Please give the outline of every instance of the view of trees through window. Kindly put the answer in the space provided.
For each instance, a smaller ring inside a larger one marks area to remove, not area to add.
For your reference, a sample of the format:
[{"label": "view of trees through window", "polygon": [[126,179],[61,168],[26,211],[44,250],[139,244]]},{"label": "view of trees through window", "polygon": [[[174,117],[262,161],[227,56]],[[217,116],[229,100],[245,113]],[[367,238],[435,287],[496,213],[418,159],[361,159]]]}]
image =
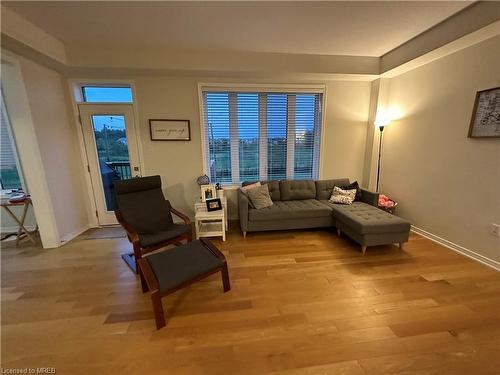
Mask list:
[{"label": "view of trees through window", "polygon": [[287,178],[310,179],[317,177],[319,153],[319,143],[321,119],[321,94],[297,93],[250,93],[204,92],[205,128],[205,140],[207,144],[207,160],[210,177],[213,182],[234,183],[263,179],[283,179]]},{"label": "view of trees through window", "polygon": [[93,115],[92,120],[94,129],[94,133],[101,174],[115,172],[117,179],[122,179],[131,178],[131,174],[125,124],[124,115]]}]

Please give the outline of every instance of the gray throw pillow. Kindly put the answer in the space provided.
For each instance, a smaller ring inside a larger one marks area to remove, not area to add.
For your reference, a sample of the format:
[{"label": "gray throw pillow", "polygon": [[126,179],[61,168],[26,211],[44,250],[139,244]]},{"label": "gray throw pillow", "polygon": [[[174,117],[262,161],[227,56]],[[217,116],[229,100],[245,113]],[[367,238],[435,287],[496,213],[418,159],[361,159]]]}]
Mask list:
[{"label": "gray throw pillow", "polygon": [[267,184],[257,187],[253,188],[247,191],[247,194],[250,200],[256,209],[259,209],[269,207],[273,205],[273,203],[270,197],[269,189]]}]

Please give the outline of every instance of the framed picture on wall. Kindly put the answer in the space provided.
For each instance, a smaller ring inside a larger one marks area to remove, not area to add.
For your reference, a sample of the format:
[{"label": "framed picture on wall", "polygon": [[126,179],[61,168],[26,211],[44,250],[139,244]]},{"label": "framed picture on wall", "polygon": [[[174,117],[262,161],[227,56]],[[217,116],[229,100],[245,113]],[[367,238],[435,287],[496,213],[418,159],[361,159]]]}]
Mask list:
[{"label": "framed picture on wall", "polygon": [[151,141],[190,141],[190,120],[163,119],[149,119]]},{"label": "framed picture on wall", "polygon": [[470,124],[468,138],[495,138],[500,137],[500,87],[480,91],[477,91]]}]

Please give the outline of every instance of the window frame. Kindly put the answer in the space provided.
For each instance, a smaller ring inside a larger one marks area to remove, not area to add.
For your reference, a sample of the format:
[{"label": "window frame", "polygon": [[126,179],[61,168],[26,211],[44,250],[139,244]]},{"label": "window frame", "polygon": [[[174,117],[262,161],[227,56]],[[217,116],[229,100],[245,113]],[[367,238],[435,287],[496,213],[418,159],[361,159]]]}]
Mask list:
[{"label": "window frame", "polygon": [[[82,84],[79,88],[81,92],[81,98],[83,103],[96,104],[101,104],[103,103],[110,104],[114,103],[119,104],[130,104],[134,103],[134,95],[132,87],[130,85],[122,84],[121,85],[113,84],[105,85],[107,84]],[[87,101],[87,95],[85,91],[86,88],[107,88],[112,89],[116,88],[121,89],[129,89],[131,96],[131,101],[114,101],[110,102],[106,101]]]},{"label": "window frame", "polygon": [[[326,112],[327,90],[325,84],[272,84],[216,83],[198,82],[198,89],[199,110],[200,122],[200,135],[203,169],[203,173],[207,176],[209,172],[207,168],[208,161],[207,148],[205,142],[205,135],[206,131],[205,122],[205,109],[203,97],[203,92],[242,92],[257,93],[261,92],[270,93],[299,93],[322,94],[321,109],[322,116],[321,120],[318,176],[320,180],[323,176],[323,161],[324,139],[326,119]],[[229,183],[223,185],[225,189],[238,189],[242,184]],[[263,130],[259,121],[259,134],[262,135]],[[261,149],[264,145],[259,145],[259,158]]]},{"label": "window frame", "polygon": [[[0,92],[0,97],[1,95],[0,102],[1,108],[6,118],[7,124],[7,135],[10,141],[16,165],[16,169],[18,174],[21,186],[22,191],[29,194],[25,181],[24,172],[19,159],[19,154],[16,140],[14,136],[11,122],[9,114],[6,105],[3,94],[3,88]],[[4,189],[0,187],[1,194],[8,191],[12,191],[14,189]]]}]

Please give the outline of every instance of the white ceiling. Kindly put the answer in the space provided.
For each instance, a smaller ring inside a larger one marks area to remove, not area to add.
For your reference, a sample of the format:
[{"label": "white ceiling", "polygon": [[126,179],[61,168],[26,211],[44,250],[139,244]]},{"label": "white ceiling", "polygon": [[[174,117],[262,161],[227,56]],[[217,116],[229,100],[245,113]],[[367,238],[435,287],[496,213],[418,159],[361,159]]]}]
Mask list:
[{"label": "white ceiling", "polygon": [[461,1],[414,1],[358,2],[354,1],[336,2],[130,2],[123,1],[105,2],[3,2],[3,4],[68,45],[76,46],[123,47],[137,47],[174,49],[223,50],[334,55],[380,56],[428,29],[472,3]]}]

